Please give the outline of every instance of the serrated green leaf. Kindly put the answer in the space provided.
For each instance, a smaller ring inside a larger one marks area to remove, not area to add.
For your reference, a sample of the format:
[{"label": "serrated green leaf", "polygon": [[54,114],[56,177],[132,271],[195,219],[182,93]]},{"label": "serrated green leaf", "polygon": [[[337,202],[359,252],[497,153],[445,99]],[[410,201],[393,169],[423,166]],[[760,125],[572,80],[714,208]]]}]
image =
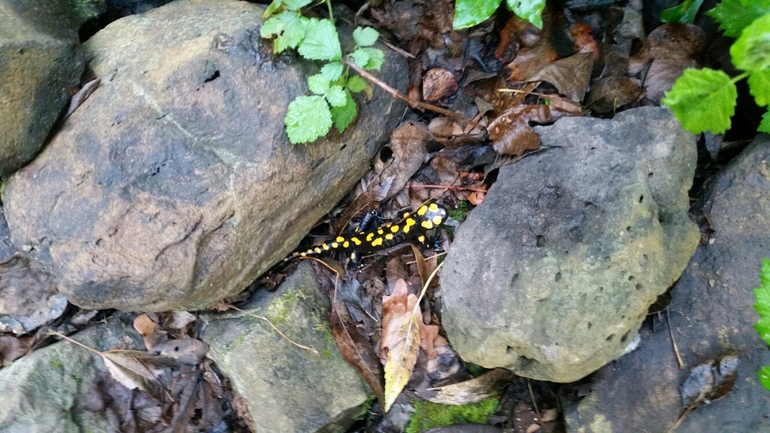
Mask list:
[{"label": "serrated green leaf", "polygon": [[319,95],[323,95],[329,90],[330,86],[330,82],[321,74],[316,74],[308,77],[308,89],[313,93]]},{"label": "serrated green leaf", "polygon": [[754,323],[755,330],[759,333],[760,338],[768,344],[770,344],[770,318],[763,318]]},{"label": "serrated green leaf", "polygon": [[525,19],[539,29],[542,29],[542,13],[545,7],[545,0],[506,0],[506,4],[509,10],[515,14],[520,18]]},{"label": "serrated green leaf", "polygon": [[371,70],[380,71],[381,67],[384,62],[384,53],[382,50],[375,48],[361,48],[362,50],[366,50],[369,59],[364,68],[366,70]]},{"label": "serrated green leaf", "polygon": [[296,48],[305,35],[304,21],[308,20],[302,17],[295,12],[287,11],[273,16],[264,23],[260,29],[260,35],[264,38],[268,38],[276,34],[277,38],[274,42],[273,53],[279,53],[288,48]]},{"label": "serrated green leaf", "polygon": [[760,271],[759,275],[760,285],[758,289],[770,290],[770,259],[764,257],[760,266]]},{"label": "serrated green leaf", "polygon": [[367,86],[366,81],[361,77],[356,75],[348,79],[346,86],[350,91],[354,93],[358,93],[364,90]]},{"label": "serrated green leaf", "polygon": [[727,36],[736,37],[740,36],[743,29],[747,27],[756,19],[766,14],[770,13],[770,1],[766,0],[723,0],[713,9],[706,13],[720,23],[720,28]]},{"label": "serrated green leaf", "polygon": [[346,94],[343,87],[339,85],[335,85],[330,88],[326,94],[326,98],[329,104],[333,107],[343,107],[346,103]]},{"label": "serrated green leaf", "polygon": [[342,53],[336,28],[330,20],[312,18],[305,26],[305,36],[299,46],[298,51],[300,55],[310,60],[329,60],[327,61],[341,60]]},{"label": "serrated green leaf", "polygon": [[355,101],[349,91],[345,91],[345,104],[341,106],[331,108],[331,113],[334,125],[341,134],[355,118],[357,114],[357,107]]},{"label": "serrated green leaf", "polygon": [[315,95],[311,96],[299,96],[289,104],[285,119],[286,131],[291,143],[295,144],[311,142],[327,134],[332,126],[332,118],[329,106],[324,98],[320,96]]},{"label": "serrated green leaf", "polygon": [[762,384],[765,389],[770,390],[770,366],[762,366],[758,372],[757,371],[758,378],[761,384]]},{"label": "serrated green leaf", "polygon": [[268,6],[263,15],[263,20],[266,20],[268,18],[282,6],[282,1],[280,0],[273,0],[269,6]]},{"label": "serrated green leaf", "polygon": [[730,119],[734,113],[737,95],[737,90],[728,75],[721,71],[709,69],[686,69],[683,74],[675,83],[671,90],[667,92],[661,103],[671,109],[682,124],[685,129],[696,134],[707,130],[716,134],[725,132],[730,127]]},{"label": "serrated green leaf", "polygon": [[372,45],[376,42],[379,37],[379,32],[373,28],[369,27],[361,28],[363,27],[358,27],[353,31],[353,36],[354,40],[359,47],[368,47]]},{"label": "serrated green leaf", "polygon": [[730,51],[733,63],[737,68],[746,71],[757,71],[770,68],[770,13],[755,20],[741,32],[741,35],[730,48]]},{"label": "serrated green leaf", "polygon": [[685,0],[684,2],[676,6],[664,10],[660,12],[659,18],[661,22],[670,23],[678,22],[681,23],[693,23],[696,15],[703,3],[703,0]]},{"label": "serrated green leaf", "polygon": [[453,23],[453,29],[458,30],[474,26],[488,19],[496,11],[502,0],[456,0],[455,7],[455,15]]},{"label": "serrated green leaf", "polygon": [[311,3],[313,1],[311,0],[283,0],[283,5],[288,9],[294,11],[298,11],[303,7]]},{"label": "serrated green leaf", "polygon": [[749,91],[754,96],[756,103],[760,106],[766,106],[770,104],[770,69],[766,69],[759,71],[753,71],[748,78]]},{"label": "serrated green leaf", "polygon": [[770,133],[770,110],[763,115],[763,116],[759,126],[758,125],[758,130],[759,132]]},{"label": "serrated green leaf", "polygon": [[359,48],[350,54],[350,57],[357,66],[364,68],[369,61],[369,56],[367,52],[366,52],[364,48]]},{"label": "serrated green leaf", "polygon": [[343,64],[340,62],[331,62],[324,65],[321,69],[320,74],[324,76],[330,82],[334,82],[340,78],[343,72]]}]

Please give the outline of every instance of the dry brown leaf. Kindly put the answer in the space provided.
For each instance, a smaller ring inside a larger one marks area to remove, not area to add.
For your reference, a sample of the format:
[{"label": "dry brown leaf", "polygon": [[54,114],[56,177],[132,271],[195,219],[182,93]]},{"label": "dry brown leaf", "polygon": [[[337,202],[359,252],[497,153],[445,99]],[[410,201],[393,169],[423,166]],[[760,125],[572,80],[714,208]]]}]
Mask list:
[{"label": "dry brown leaf", "polygon": [[557,112],[546,105],[538,104],[536,105],[522,105],[510,109],[491,123],[488,128],[489,138],[493,142],[494,148],[500,155],[519,155],[528,150],[533,150],[538,148],[540,144],[540,136],[529,126],[529,122],[548,123],[553,121]]},{"label": "dry brown leaf", "polygon": [[149,371],[145,365],[140,362],[138,358],[147,356],[147,352],[124,350],[113,350],[105,352],[98,352],[102,358],[111,376],[117,381],[129,389],[139,389],[151,396],[150,385],[151,382],[156,382],[154,375]]},{"label": "dry brown leaf", "polygon": [[569,57],[552,62],[543,66],[528,79],[530,81],[545,81],[553,85],[561,94],[578,103],[583,100],[590,81],[591,73],[594,59],[592,54],[588,53],[579,53]]},{"label": "dry brown leaf", "polygon": [[495,395],[499,395],[500,391],[512,381],[517,376],[509,370],[501,368],[497,368],[470,380],[433,389],[437,393],[433,396],[428,398],[431,402],[449,405],[462,405],[476,403]]},{"label": "dry brown leaf", "polygon": [[346,307],[341,301],[337,300],[331,314],[331,327],[338,348],[343,356],[359,373],[372,389],[380,404],[384,406],[384,373],[378,357],[369,341],[360,334]]},{"label": "dry brown leaf", "polygon": [[587,105],[589,108],[599,113],[612,113],[618,108],[636,100],[641,95],[642,91],[641,87],[635,79],[628,77],[613,76],[600,79],[594,83],[588,96]]},{"label": "dry brown leaf", "polygon": [[196,320],[196,316],[189,312],[185,311],[181,311],[177,312],[174,312],[171,320],[166,326],[167,329],[172,329],[177,330],[182,329]]},{"label": "dry brown leaf", "polygon": [[156,345],[152,350],[152,355],[166,357],[174,360],[183,364],[193,366],[199,364],[204,358],[208,350],[208,345],[200,340],[192,338],[185,338],[181,339],[171,340],[161,344]]},{"label": "dry brown leaf", "polygon": [[17,337],[10,335],[0,334],[0,368],[6,363],[9,363],[25,355],[30,349],[34,341],[34,337]]},{"label": "dry brown leaf", "polygon": [[408,382],[415,365],[421,345],[432,352],[432,341],[421,342],[421,335],[427,338],[434,338],[439,329],[422,329],[428,327],[422,323],[422,314],[417,305],[418,299],[416,295],[408,293],[406,282],[402,278],[396,282],[392,295],[383,297],[383,312],[382,335],[380,346],[380,360],[385,364],[385,403],[384,408],[387,413]]},{"label": "dry brown leaf", "polygon": [[405,121],[392,132],[390,143],[381,149],[379,157],[374,160],[374,171],[378,180],[369,188],[377,190],[378,185],[388,184],[388,191],[384,194],[378,194],[377,201],[384,201],[401,191],[409,180],[422,165],[427,154],[426,144],[434,138],[424,125]]},{"label": "dry brown leaf", "polygon": [[545,65],[558,59],[558,54],[549,43],[542,43],[530,48],[524,48],[519,51],[515,59],[504,68],[509,74],[508,80],[512,82],[525,81],[532,81],[530,78],[535,72]]},{"label": "dry brown leaf", "polygon": [[642,48],[629,59],[629,74],[635,75],[641,71],[647,63],[654,59],[669,58],[689,59],[706,48],[706,33],[699,27],[691,24],[669,23],[660,26],[652,31],[646,39]]},{"label": "dry brown leaf", "polygon": [[427,71],[423,77],[422,85],[423,87],[423,100],[430,102],[435,102],[453,95],[457,92],[459,88],[458,84],[451,71],[441,68],[434,68]]},{"label": "dry brown leaf", "polygon": [[142,335],[144,341],[145,347],[149,350],[161,342],[166,341],[167,337],[167,333],[159,328],[157,325],[158,320],[155,314],[150,315],[145,312],[134,319],[133,324],[134,329]]},{"label": "dry brown leaf", "polygon": [[529,22],[512,14],[505,26],[500,32],[500,43],[494,54],[497,59],[504,63],[509,62],[515,58],[520,47],[531,47],[538,43],[542,38],[542,32]]},{"label": "dry brown leaf", "polygon": [[592,37],[593,28],[586,24],[581,22],[579,22],[569,30],[574,40],[573,48],[576,52],[583,53],[590,53],[595,60],[598,60],[600,55],[596,40]]},{"label": "dry brown leaf", "polygon": [[646,98],[655,102],[659,103],[666,91],[670,90],[674,83],[682,74],[685,68],[694,68],[699,66],[695,60],[689,59],[681,59],[661,58],[653,61],[646,75],[644,85]]}]

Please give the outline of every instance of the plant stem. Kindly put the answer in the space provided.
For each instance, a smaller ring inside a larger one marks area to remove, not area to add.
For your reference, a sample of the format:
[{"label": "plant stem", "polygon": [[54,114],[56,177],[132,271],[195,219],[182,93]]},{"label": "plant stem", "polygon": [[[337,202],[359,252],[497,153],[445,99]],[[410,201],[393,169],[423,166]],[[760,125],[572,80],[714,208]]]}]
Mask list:
[{"label": "plant stem", "polygon": [[327,4],[328,8],[329,18],[332,23],[334,23],[334,21],[332,9],[331,0],[325,0],[325,1]]},{"label": "plant stem", "polygon": [[737,82],[745,78],[751,74],[748,72],[743,72],[743,73],[731,79],[731,83],[735,84]]},{"label": "plant stem", "polygon": [[486,131],[486,127],[471,120],[458,113],[430,104],[419,101],[415,101],[402,94],[397,90],[380,80],[376,77],[363,69],[346,57],[343,62],[347,66],[354,70],[363,77],[381,88],[395,98],[407,102],[413,108],[432,111],[452,118],[461,123],[470,125],[482,131]]}]

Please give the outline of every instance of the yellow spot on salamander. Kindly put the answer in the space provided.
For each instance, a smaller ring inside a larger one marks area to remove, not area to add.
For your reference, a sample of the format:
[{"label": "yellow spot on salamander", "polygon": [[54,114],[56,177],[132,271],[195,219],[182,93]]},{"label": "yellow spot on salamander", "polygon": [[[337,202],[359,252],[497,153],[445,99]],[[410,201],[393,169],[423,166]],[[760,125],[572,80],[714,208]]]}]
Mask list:
[{"label": "yellow spot on salamander", "polygon": [[351,241],[357,246],[360,246],[362,242],[356,237],[351,237]]},{"label": "yellow spot on salamander", "polygon": [[437,205],[438,204],[432,203],[429,206],[429,210],[433,212],[435,212],[439,210],[439,209]]},{"label": "yellow spot on salamander", "polygon": [[338,242],[341,243],[345,241],[345,238],[340,236],[335,239],[337,243]]},{"label": "yellow spot on salamander", "polygon": [[428,209],[428,207],[426,206],[422,206],[418,209],[417,213],[420,217],[421,216],[425,215]]},{"label": "yellow spot on salamander", "polygon": [[424,237],[426,236],[422,235],[417,238],[420,243],[424,243],[426,238]]},{"label": "yellow spot on salamander", "polygon": [[342,245],[344,249],[345,248],[349,248],[350,244],[348,241],[344,241]]},{"label": "yellow spot on salamander", "polygon": [[432,222],[436,225],[440,225],[443,221],[443,217],[437,215],[432,218]]},{"label": "yellow spot on salamander", "polygon": [[301,257],[306,257],[307,255],[307,253],[305,252],[303,252],[301,253],[300,254]]},{"label": "yellow spot on salamander", "polygon": [[397,233],[399,230],[399,226],[397,225],[395,225],[391,227],[391,232],[393,233]]},{"label": "yellow spot on salamander", "polygon": [[406,211],[408,212],[404,212],[402,215],[402,218],[406,218],[410,216],[410,212]]},{"label": "yellow spot on salamander", "polygon": [[314,249],[315,253],[319,254],[322,253],[322,249],[318,247],[317,247]]},{"label": "yellow spot on salamander", "polygon": [[434,226],[432,222],[427,220],[426,221],[422,221],[421,224],[422,227],[428,230],[432,229]]},{"label": "yellow spot on salamander", "polygon": [[333,247],[331,248],[338,248],[339,246],[340,245],[336,242],[332,242],[331,246]]},{"label": "yellow spot on salamander", "polygon": [[367,233],[366,240],[367,242],[371,242],[372,241],[374,237],[374,233],[369,233],[368,235]]},{"label": "yellow spot on salamander", "polygon": [[385,239],[388,240],[392,240],[394,238],[393,234],[389,233],[385,235]]},{"label": "yellow spot on salamander", "polygon": [[322,246],[323,249],[328,251],[330,248],[328,244],[327,243],[323,243]]},{"label": "yellow spot on salamander", "polygon": [[356,260],[356,253],[354,252],[353,251],[350,255],[350,259],[352,260]]},{"label": "yellow spot on salamander", "polygon": [[376,247],[382,245],[383,243],[383,239],[380,237],[376,238],[371,244],[372,247]]},{"label": "yellow spot on salamander", "polygon": [[381,235],[385,233],[384,232],[382,228],[378,228],[377,231],[377,233]]},{"label": "yellow spot on salamander", "polygon": [[416,220],[412,218],[408,218],[407,220],[406,218],[404,229],[403,227],[403,232],[405,233],[409,233],[411,226],[413,226],[416,224]]}]

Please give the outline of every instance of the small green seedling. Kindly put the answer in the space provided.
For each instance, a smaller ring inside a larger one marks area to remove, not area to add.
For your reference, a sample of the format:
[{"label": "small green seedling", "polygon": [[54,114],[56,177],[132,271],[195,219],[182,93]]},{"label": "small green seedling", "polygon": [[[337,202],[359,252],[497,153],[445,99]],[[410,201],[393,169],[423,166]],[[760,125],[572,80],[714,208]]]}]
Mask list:
[{"label": "small green seedling", "polygon": [[[329,6],[329,19],[308,18],[301,15],[301,9],[309,4],[312,0],[273,0],[263,16],[266,20],[260,31],[262,38],[274,38],[273,52],[280,53],[287,49],[296,49],[301,56],[309,60],[327,61],[318,74],[308,77],[308,88],[312,94],[299,96],[290,103],[285,118],[286,132],[291,143],[295,144],[312,142],[328,133],[333,125],[341,134],[357,116],[357,105],[351,94],[363,91],[367,84],[360,76],[350,74],[349,68],[345,64],[337,30],[334,24],[330,0],[323,1]],[[384,61],[384,52],[372,47],[380,35],[375,29],[358,27],[353,33],[356,49],[347,56],[354,64],[363,69],[379,71]]]},{"label": "small green seedling", "polygon": [[[708,12],[720,25],[726,36],[738,37],[730,49],[731,58],[735,67],[744,72],[733,78],[722,71],[707,68],[701,69],[687,69],[661,101],[662,104],[670,108],[686,130],[695,133],[709,131],[716,134],[723,133],[730,127],[737,100],[737,90],[735,83],[747,77],[749,90],[759,106],[766,107],[770,102],[770,0],[724,0],[712,10]],[[759,132],[770,132],[770,111],[765,113],[758,127]]]}]

